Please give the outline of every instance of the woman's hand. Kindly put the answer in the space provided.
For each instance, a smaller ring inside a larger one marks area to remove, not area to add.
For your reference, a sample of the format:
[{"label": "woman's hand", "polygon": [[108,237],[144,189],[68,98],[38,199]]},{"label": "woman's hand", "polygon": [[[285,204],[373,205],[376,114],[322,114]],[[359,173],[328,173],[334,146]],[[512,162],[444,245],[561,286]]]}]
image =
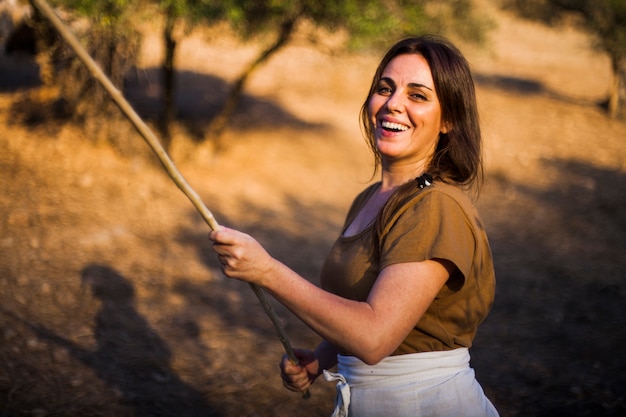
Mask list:
[{"label": "woman's hand", "polygon": [[314,352],[309,350],[299,349],[294,349],[294,352],[300,363],[301,364],[297,365],[290,361],[287,355],[284,355],[280,364],[281,376],[284,386],[288,389],[295,392],[302,392],[306,391],[321,373],[319,362]]},{"label": "woman's hand", "polygon": [[252,237],[244,233],[228,228],[222,227],[221,229],[210,232],[208,237],[213,243],[213,249],[217,254],[222,267],[222,271],[227,277],[252,283],[263,286],[264,282],[271,277],[276,262],[260,244]]}]

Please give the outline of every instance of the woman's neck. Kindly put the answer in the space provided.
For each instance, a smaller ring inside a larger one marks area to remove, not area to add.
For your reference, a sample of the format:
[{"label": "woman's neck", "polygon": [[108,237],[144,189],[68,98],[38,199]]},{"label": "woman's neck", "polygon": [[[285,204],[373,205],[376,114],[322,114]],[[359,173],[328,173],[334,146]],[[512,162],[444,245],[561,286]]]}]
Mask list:
[{"label": "woman's neck", "polygon": [[416,163],[406,164],[383,164],[382,168],[381,185],[380,191],[384,192],[387,191],[392,190],[418,177],[426,172],[428,165],[425,161],[420,161]]}]

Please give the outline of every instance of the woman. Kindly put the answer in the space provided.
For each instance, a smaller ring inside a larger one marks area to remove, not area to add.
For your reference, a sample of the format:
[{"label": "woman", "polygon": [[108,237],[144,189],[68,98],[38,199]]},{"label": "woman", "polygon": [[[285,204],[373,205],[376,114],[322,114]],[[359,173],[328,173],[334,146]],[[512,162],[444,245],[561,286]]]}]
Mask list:
[{"label": "woman", "polygon": [[[468,64],[459,51],[445,39],[429,36],[404,39],[393,46],[381,60],[361,112],[362,125],[381,172],[380,180],[356,197],[347,215],[345,224],[322,269],[320,289],[272,257],[250,236],[227,228],[209,234],[227,276],[262,286],[325,340],[313,351],[296,349],[301,367],[283,358],[280,371],[286,388],[304,392],[322,372],[327,380],[338,380],[335,416],[498,416],[497,411],[485,396],[469,365],[469,349],[478,327],[492,306],[495,290],[493,263],[485,231],[465,190],[479,188],[482,173],[480,133],[474,87]],[[326,371],[337,365],[337,374]]]}]

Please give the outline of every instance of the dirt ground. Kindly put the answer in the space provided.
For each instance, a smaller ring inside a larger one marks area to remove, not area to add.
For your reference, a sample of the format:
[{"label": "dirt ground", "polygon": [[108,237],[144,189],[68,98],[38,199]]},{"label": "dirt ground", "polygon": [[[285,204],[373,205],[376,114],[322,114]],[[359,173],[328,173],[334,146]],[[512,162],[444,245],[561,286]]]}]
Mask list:
[{"label": "dirt ground", "polygon": [[[208,229],[190,203],[155,163],[141,138],[123,121],[102,126],[117,139],[115,148],[85,133],[91,127],[23,119],[24,96],[46,96],[34,86],[26,91],[24,83],[37,68],[9,71],[19,65],[0,57],[0,262],[0,414],[4,416],[329,416],[335,386],[318,380],[308,401],[281,388],[277,365],[283,348],[250,288],[222,277],[206,239]],[[608,119],[598,105],[607,95],[610,78],[608,58],[591,50],[588,38],[571,29],[548,29],[497,14],[498,26],[487,49],[463,46],[475,72],[486,147],[486,183],[478,205],[491,238],[498,278],[496,303],[472,347],[472,363],[485,390],[503,416],[626,416],[626,355],[619,353],[626,342],[626,250],[626,123]],[[226,134],[227,149],[215,154],[209,142],[197,145],[212,109],[223,98],[226,86],[253,55],[259,46],[194,34],[181,44],[177,124],[172,154],[183,174],[222,224],[244,229],[262,241],[275,256],[315,283],[322,261],[341,224],[349,202],[371,180],[372,162],[358,128],[358,112],[379,56],[328,55],[296,43],[272,59],[252,79],[246,96]],[[153,120],[158,87],[153,74],[161,55],[157,37],[149,36],[129,96],[146,119]],[[283,308],[274,304],[294,346],[311,347],[320,340]]]}]

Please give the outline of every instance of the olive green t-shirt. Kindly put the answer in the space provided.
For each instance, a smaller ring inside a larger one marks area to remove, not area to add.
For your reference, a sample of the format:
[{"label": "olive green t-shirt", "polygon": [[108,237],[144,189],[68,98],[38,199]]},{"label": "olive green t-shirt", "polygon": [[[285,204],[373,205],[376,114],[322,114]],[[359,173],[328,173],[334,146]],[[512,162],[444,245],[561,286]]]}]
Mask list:
[{"label": "olive green t-shirt", "polygon": [[448,350],[471,346],[479,324],[483,321],[493,304],[495,292],[495,277],[491,253],[485,230],[471,201],[464,191],[455,186],[436,181],[432,186],[416,191],[410,200],[398,208],[380,236],[378,245],[371,244],[375,234],[371,225],[355,236],[343,236],[343,232],[378,187],[379,183],[371,185],[355,199],[347,215],[342,233],[334,243],[321,271],[321,286],[326,290],[349,299],[365,301],[380,271],[392,264],[438,259],[450,260],[457,269],[410,333],[393,354],[400,354]]}]

